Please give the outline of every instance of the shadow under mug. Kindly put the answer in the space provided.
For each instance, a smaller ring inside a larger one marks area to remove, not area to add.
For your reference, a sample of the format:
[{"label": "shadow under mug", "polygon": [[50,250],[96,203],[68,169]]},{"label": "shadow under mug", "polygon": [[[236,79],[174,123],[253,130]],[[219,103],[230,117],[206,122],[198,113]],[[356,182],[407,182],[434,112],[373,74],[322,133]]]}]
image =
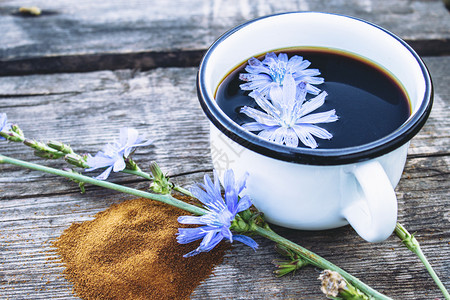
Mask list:
[{"label": "shadow under mug", "polygon": [[[430,76],[422,60],[404,41],[381,27],[356,18],[333,14],[313,12],[293,12],[268,16],[250,21],[228,31],[212,44],[204,56],[199,68],[197,80],[197,92],[200,103],[210,122],[210,140],[214,166],[222,178],[224,170],[232,168],[237,177],[249,172],[245,193],[251,197],[254,204],[265,216],[268,222],[291,228],[306,230],[319,230],[339,227],[349,223],[361,237],[370,242],[382,241],[391,235],[395,227],[397,218],[397,201],[394,189],[400,179],[405,163],[410,139],[421,129],[428,117],[432,106],[433,90]],[[410,101],[412,114],[397,130],[375,141],[358,146],[335,149],[313,149],[302,147],[294,148],[276,144],[263,139],[237,125],[220,109],[213,96],[221,81],[230,71],[250,58],[264,53],[290,47],[317,47],[335,49],[351,53],[371,61],[391,73],[403,87]]]}]

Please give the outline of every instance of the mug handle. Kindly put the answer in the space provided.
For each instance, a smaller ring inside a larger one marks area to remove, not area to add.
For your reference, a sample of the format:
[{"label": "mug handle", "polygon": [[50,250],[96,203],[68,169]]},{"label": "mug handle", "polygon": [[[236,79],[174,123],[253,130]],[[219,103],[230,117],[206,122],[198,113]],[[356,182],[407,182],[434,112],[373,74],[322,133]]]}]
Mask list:
[{"label": "mug handle", "polygon": [[343,215],[349,223],[361,237],[369,242],[380,242],[386,239],[391,235],[395,228],[397,220],[397,199],[392,185],[388,177],[381,164],[377,160],[372,160],[356,166],[349,172],[353,174],[357,184],[356,199],[351,200],[346,203],[342,211]]}]

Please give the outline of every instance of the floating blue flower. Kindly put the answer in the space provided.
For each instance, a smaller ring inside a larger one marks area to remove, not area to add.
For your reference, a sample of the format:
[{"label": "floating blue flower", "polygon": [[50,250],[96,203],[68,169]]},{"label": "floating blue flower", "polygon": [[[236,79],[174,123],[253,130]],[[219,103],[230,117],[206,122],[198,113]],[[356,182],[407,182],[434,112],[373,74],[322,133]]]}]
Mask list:
[{"label": "floating blue flower", "polygon": [[324,82],[323,78],[314,76],[320,75],[319,69],[307,69],[311,64],[308,60],[304,60],[301,56],[295,55],[289,59],[286,53],[280,53],[277,58],[276,53],[270,52],[265,55],[265,58],[262,62],[253,57],[248,60],[248,64],[245,69],[249,73],[241,73],[239,78],[247,83],[239,85],[242,90],[253,90],[265,95],[269,94],[271,88],[275,86],[279,86],[283,85],[284,78],[288,74],[292,75],[297,85],[301,82],[306,83],[306,92],[316,95],[320,93],[320,89],[312,85],[320,84]]},{"label": "floating blue flower", "polygon": [[191,193],[206,206],[208,213],[202,216],[182,216],[177,219],[182,224],[190,224],[205,225],[205,226],[194,228],[179,228],[177,239],[179,243],[186,244],[201,239],[203,239],[198,248],[184,255],[184,257],[189,257],[203,252],[207,252],[214,248],[221,240],[226,239],[233,243],[233,239],[241,242],[249,246],[254,249],[258,247],[257,243],[249,237],[242,235],[233,235],[230,230],[230,226],[236,215],[236,214],[249,208],[252,204],[248,196],[239,197],[239,195],[245,187],[245,183],[248,173],[236,183],[235,180],[233,170],[226,170],[224,177],[225,202],[222,197],[220,184],[218,180],[216,171],[214,171],[214,184],[211,180],[209,176],[205,175],[204,180],[205,184],[199,184],[191,188]]},{"label": "floating blue flower", "polygon": [[[0,131],[5,131],[5,132],[10,130],[11,126],[11,125],[12,124],[8,123],[7,114],[5,113],[0,113]],[[0,140],[6,140],[5,138],[0,136]]]},{"label": "floating blue flower", "polygon": [[96,177],[96,179],[103,180],[107,179],[111,171],[118,172],[123,170],[126,166],[125,160],[136,147],[145,146],[149,145],[152,142],[149,140],[145,142],[143,137],[139,135],[137,130],[132,128],[121,128],[120,133],[119,140],[112,143],[107,144],[102,151],[100,151],[93,157],[89,155],[86,162],[90,168],[86,169],[86,171],[91,171],[100,168],[108,167],[103,173]]},{"label": "floating blue flower", "polygon": [[249,107],[245,106],[241,108],[241,112],[254,119],[256,122],[247,123],[241,126],[250,131],[259,131],[258,136],[275,143],[292,147],[298,147],[298,139],[305,145],[315,149],[318,145],[313,136],[323,139],[332,139],[332,134],[326,130],[313,124],[322,123],[329,123],[339,119],[334,110],[312,114],[310,113],[323,105],[327,94],[325,91],[310,100],[306,100],[306,83],[301,83],[297,86],[293,77],[289,74],[286,74],[282,87],[277,86],[271,89],[270,94],[266,96],[257,91],[253,91],[249,95],[254,98],[256,102],[265,112]]}]

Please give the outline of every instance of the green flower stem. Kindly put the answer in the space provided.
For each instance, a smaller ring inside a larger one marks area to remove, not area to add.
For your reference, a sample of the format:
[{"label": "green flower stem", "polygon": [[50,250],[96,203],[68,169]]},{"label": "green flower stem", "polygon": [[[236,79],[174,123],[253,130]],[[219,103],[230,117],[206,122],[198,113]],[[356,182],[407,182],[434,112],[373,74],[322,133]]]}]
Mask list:
[{"label": "green flower stem", "polygon": [[[144,172],[140,170],[135,170],[125,169],[120,172],[131,174],[134,175],[139,176],[146,179],[151,181],[154,179],[151,174]],[[192,193],[188,190],[173,183],[173,190],[175,190],[185,195],[190,197],[194,197]]]},{"label": "green flower stem", "polygon": [[185,195],[190,197],[194,197],[194,195],[188,190],[179,186],[175,185],[174,184],[173,190],[175,190]]},{"label": "green flower stem", "polygon": [[65,154],[75,154],[72,148],[68,145],[60,142],[51,140],[52,141],[47,142],[47,146],[51,148],[59,151]]},{"label": "green flower stem", "polygon": [[[84,157],[74,152],[72,148],[68,145],[57,141],[49,141],[47,144],[33,140],[25,139],[22,131],[18,127],[14,127],[10,132],[0,132],[0,136],[14,142],[21,142],[37,151],[35,154],[45,158],[54,159],[64,157],[67,162],[75,166],[80,167],[85,169],[89,168]],[[135,162],[130,159],[127,163],[127,167],[123,170],[121,172],[139,176],[150,181],[156,180],[154,179],[152,174],[144,172],[137,166]],[[174,189],[188,196],[193,197],[193,195],[187,190],[170,182]]]},{"label": "green flower stem", "polygon": [[[154,194],[142,191],[112,183],[106,181],[102,181],[86,176],[40,165],[11,158],[0,154],[0,163],[7,163],[26,168],[44,172],[68,178],[74,180],[107,188],[121,192],[162,202],[190,212],[197,215],[203,215],[208,212],[204,209],[181,201],[169,195]],[[377,299],[390,299],[390,298],[376,291],[348,273],[323,258],[304,248],[280,236],[271,230],[255,225],[252,231],[258,234],[286,247],[294,251],[300,255],[311,264],[324,269],[332,270],[338,272],[349,282],[364,293]],[[138,171],[131,171],[130,174],[143,175]],[[182,188],[178,191],[189,192]]]},{"label": "green flower stem", "polygon": [[314,253],[294,243],[289,240],[282,237],[270,230],[263,228],[259,226],[255,226],[254,232],[275,242],[284,246],[294,251],[300,255],[311,264],[318,267],[322,269],[326,269],[338,272],[338,273],[355,287],[367,295],[376,299],[391,299],[368,286],[358,279],[352,275],[328,261]]},{"label": "green flower stem", "polygon": [[121,171],[121,172],[134,175],[139,176],[145,179],[152,181],[153,179],[153,177],[148,173],[144,172],[140,170],[137,170],[125,169]]},{"label": "green flower stem", "polygon": [[27,139],[23,140],[23,144],[27,146],[36,150],[35,155],[45,158],[52,159],[57,159],[65,156],[66,154],[62,152],[52,148],[48,146],[44,143],[33,140]]},{"label": "green flower stem", "polygon": [[424,265],[427,270],[439,288],[446,299],[450,300],[450,295],[430,264],[420,248],[420,244],[414,236],[414,234],[410,234],[400,223],[397,223],[396,227],[394,232],[402,241],[405,246],[411,251],[418,256],[418,257]]},{"label": "green flower stem", "polygon": [[138,190],[120,185],[105,181],[101,181],[90,177],[53,168],[48,167],[11,158],[0,154],[0,163],[7,163],[26,168],[44,172],[64,177],[81,182],[82,182],[107,188],[139,197],[147,198],[165,203],[187,211],[197,215],[202,215],[208,212],[204,209],[181,201],[169,195],[163,195],[150,193]]},{"label": "green flower stem", "polygon": [[18,142],[22,143],[25,139],[22,135],[16,132],[11,131],[9,132],[0,131],[0,136],[10,141],[14,142]]}]

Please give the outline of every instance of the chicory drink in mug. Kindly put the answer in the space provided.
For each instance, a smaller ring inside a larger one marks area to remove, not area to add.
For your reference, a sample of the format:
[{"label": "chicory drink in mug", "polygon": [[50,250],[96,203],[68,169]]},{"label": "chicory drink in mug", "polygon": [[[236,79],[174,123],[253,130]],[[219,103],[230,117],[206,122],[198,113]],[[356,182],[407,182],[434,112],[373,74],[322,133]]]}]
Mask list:
[{"label": "chicory drink in mug", "polygon": [[197,86],[200,103],[211,124],[211,150],[214,167],[220,174],[231,167],[238,177],[248,173],[246,193],[270,223],[297,229],[318,230],[339,227],[349,223],[365,240],[374,242],[386,239],[394,230],[397,217],[397,201],[394,189],[400,179],[405,162],[410,139],[421,129],[429,115],[432,103],[432,86],[429,74],[422,60],[404,41],[382,28],[362,20],[340,15],[311,12],[294,12],[263,17],[243,24],[227,32],[210,47],[200,64]]},{"label": "chicory drink in mug", "polygon": [[[246,87],[251,85],[263,88],[267,86],[267,97],[271,103],[275,100],[270,98],[270,86],[278,87],[277,83],[273,84],[270,72],[288,73],[280,69],[296,60],[300,68],[295,66],[291,68],[294,75],[315,72],[320,73],[321,83],[315,86],[326,93],[323,104],[314,111],[314,113],[326,112],[334,109],[340,121],[327,123],[319,126],[334,134],[328,139],[317,139],[315,147],[322,148],[342,148],[362,145],[376,140],[385,136],[399,128],[408,118],[410,114],[410,107],[409,100],[402,86],[388,72],[363,58],[344,52],[340,52],[324,48],[310,49],[306,48],[276,50],[258,59],[267,62],[266,70],[262,69],[262,74],[249,74],[244,70],[249,68],[249,63],[245,62],[226,76],[217,88],[215,98],[219,106],[226,115],[238,124],[245,127],[256,120],[241,111],[243,107],[252,107],[266,114],[267,112],[257,104],[256,99],[250,96]],[[280,116],[278,122],[290,121],[298,116],[293,113],[294,107],[290,107],[291,116]],[[315,93],[305,95],[306,104],[316,97]],[[257,128],[254,132],[260,135],[265,132]],[[247,83],[242,80],[248,77],[254,78]],[[300,66],[311,63],[310,67],[305,69]],[[296,89],[301,93],[301,87],[296,83]],[[300,102],[294,95],[294,105]],[[309,147],[303,143],[299,143],[298,147]],[[311,76],[313,80],[317,80],[319,76]],[[300,78],[297,83],[304,79],[308,82],[308,78]],[[296,135],[295,126],[290,126]],[[281,127],[277,124],[274,131]],[[287,144],[281,140],[279,144]],[[283,62],[283,56],[287,62]]]}]

